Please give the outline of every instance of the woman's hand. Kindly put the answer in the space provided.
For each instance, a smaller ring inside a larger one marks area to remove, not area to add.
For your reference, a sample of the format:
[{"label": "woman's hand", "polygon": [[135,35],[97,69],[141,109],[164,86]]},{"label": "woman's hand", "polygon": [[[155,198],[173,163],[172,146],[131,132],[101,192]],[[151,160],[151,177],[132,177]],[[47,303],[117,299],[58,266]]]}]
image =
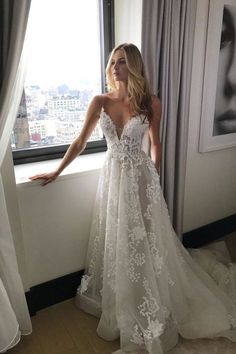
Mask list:
[{"label": "woman's hand", "polygon": [[103,95],[96,95],[93,99],[89,105],[84,124],[79,136],[73,141],[67,151],[60,164],[56,170],[50,173],[38,174],[28,178],[32,181],[40,179],[43,180],[42,186],[44,186],[51,182],[55,180],[58,176],[64,169],[68,165],[75,159],[75,157],[83,151],[86,145],[88,139],[95,127],[99,118],[103,103]]},{"label": "woman's hand", "polygon": [[29,177],[30,180],[32,181],[40,179],[44,180],[43,181],[42,186],[44,186],[53,181],[58,177],[58,172],[54,171],[50,173],[48,173],[38,174],[34,176]]}]

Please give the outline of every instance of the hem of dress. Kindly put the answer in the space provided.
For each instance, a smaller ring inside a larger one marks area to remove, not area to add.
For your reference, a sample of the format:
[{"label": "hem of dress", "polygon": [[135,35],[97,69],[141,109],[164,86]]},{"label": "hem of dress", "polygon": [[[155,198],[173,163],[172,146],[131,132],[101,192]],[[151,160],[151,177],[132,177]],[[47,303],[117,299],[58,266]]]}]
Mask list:
[{"label": "hem of dress", "polygon": [[21,333],[19,329],[19,324],[17,327],[16,334],[15,334],[13,339],[10,342],[5,348],[0,349],[0,353],[4,353],[11,348],[18,344],[21,338]]},{"label": "hem of dress", "polygon": [[80,294],[78,293],[75,298],[75,305],[79,308],[85,312],[98,318],[100,318],[102,313],[100,303],[97,302],[91,298],[82,294]]},{"label": "hem of dress", "polygon": [[28,331],[30,332],[24,332],[26,333],[21,332],[19,328],[19,325],[18,325],[16,334],[15,334],[13,339],[10,342],[5,348],[0,349],[0,353],[5,353],[10,349],[11,349],[17,345],[20,341],[22,337],[22,336],[26,336],[31,334],[32,332],[32,330]]}]

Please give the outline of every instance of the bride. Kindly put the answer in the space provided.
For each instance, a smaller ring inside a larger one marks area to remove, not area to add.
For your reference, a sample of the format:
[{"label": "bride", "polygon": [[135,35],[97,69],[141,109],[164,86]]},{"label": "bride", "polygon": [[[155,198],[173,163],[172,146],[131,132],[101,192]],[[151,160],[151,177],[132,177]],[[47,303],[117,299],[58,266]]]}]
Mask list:
[{"label": "bride", "polygon": [[[94,97],[88,109],[84,125],[80,134],[71,145],[57,169],[50,173],[33,176],[31,180],[42,179],[44,185],[52,182],[75,157],[82,152],[90,135],[98,122],[105,136],[108,148],[104,165],[101,172],[94,208],[85,272],[76,296],[76,304],[83,310],[100,318],[97,330],[98,335],[106,340],[120,339],[120,350],[116,353],[136,353],[163,354],[174,348],[181,338],[192,339],[225,337],[236,343],[236,307],[232,299],[222,289],[208,272],[196,262],[182,244],[174,232],[160,186],[159,175],[161,148],[159,133],[161,114],[161,104],[158,98],[150,93],[140,52],[135,45],[125,43],[113,49],[106,69],[109,92]],[[151,158],[142,151],[142,138],[148,129],[151,146]]]}]

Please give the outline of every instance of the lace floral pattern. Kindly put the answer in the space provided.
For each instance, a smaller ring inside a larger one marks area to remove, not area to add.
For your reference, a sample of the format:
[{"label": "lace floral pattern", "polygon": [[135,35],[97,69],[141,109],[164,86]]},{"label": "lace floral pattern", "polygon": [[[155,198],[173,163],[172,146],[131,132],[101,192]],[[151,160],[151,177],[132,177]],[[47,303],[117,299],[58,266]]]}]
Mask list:
[{"label": "lace floral pattern", "polygon": [[81,280],[81,284],[79,290],[80,294],[82,294],[87,291],[90,279],[91,279],[91,276],[85,275],[84,275]]},{"label": "lace floral pattern", "polygon": [[[140,313],[147,321],[147,325],[145,329],[141,329],[136,323],[134,326],[133,331],[133,335],[131,341],[135,343],[140,346],[144,343],[148,343],[152,342],[154,338],[159,337],[163,332],[164,328],[164,324],[158,320],[158,314],[160,307],[157,302],[157,299],[153,296],[147,279],[144,278],[143,282],[143,286],[145,290],[145,296],[142,297],[143,301],[139,306],[138,304],[138,309]],[[165,309],[165,315],[166,313],[166,307]]]},{"label": "lace floral pattern", "polygon": [[[124,127],[122,133],[118,135],[116,127],[110,117],[103,111],[100,118],[100,124],[106,138],[108,147],[106,159],[100,177],[95,203],[87,257],[86,270],[78,294],[82,308],[97,315],[99,307],[102,313],[97,332],[100,336],[109,340],[117,338],[120,332],[121,349],[125,352],[144,350],[149,353],[163,354],[162,346],[164,342],[160,338],[178,338],[178,332],[190,339],[205,331],[209,336],[220,335],[218,324],[227,322],[235,333],[236,342],[236,310],[233,301],[222,296],[212,279],[200,270],[174,233],[160,185],[159,176],[152,161],[141,149],[143,137],[148,125],[143,116],[132,117]],[[227,311],[223,311],[218,299],[222,300]]]}]

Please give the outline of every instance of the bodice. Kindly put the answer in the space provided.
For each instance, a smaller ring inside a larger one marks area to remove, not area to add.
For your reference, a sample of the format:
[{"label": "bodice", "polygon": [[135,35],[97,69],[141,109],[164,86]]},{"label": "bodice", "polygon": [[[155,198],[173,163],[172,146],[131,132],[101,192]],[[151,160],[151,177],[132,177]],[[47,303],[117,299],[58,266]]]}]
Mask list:
[{"label": "bodice", "polygon": [[108,152],[112,154],[115,157],[122,157],[126,156],[132,159],[136,160],[140,156],[142,147],[142,140],[145,132],[149,125],[147,120],[144,115],[140,114],[129,119],[124,126],[122,132],[120,136],[118,136],[117,128],[115,124],[108,114],[104,111],[102,111],[100,117],[100,125],[105,137],[107,142]]}]

